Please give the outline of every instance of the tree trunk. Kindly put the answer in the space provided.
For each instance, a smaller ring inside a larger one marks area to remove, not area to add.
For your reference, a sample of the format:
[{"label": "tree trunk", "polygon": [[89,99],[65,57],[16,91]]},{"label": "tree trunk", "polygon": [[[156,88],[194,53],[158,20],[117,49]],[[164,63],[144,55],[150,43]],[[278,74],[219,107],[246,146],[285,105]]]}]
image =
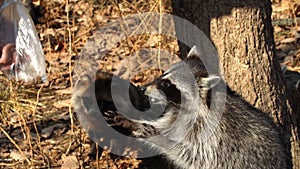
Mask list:
[{"label": "tree trunk", "polygon": [[[175,15],[186,19],[202,30],[213,43],[217,49],[220,59],[220,63],[224,69],[224,76],[226,81],[231,88],[238,93],[250,103],[257,108],[270,115],[281,129],[287,144],[287,151],[292,153],[293,168],[300,168],[299,140],[297,140],[296,125],[291,123],[290,117],[292,113],[286,92],[285,80],[284,79],[274,52],[275,47],[271,22],[271,3],[267,0],[250,0],[246,1],[230,0],[185,0],[183,1],[173,1],[173,10]],[[181,56],[186,56],[186,46],[179,42]],[[177,31],[178,27],[175,21],[175,26]]]}]

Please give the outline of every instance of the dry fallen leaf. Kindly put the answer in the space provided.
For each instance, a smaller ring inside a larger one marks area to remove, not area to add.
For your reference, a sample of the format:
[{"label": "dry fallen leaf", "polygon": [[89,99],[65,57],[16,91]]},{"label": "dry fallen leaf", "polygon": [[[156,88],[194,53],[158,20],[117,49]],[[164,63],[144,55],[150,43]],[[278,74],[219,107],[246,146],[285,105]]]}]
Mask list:
[{"label": "dry fallen leaf", "polygon": [[79,164],[77,158],[74,156],[68,156],[62,155],[63,165],[62,163],[61,169],[75,169],[79,168]]},{"label": "dry fallen leaf", "polygon": [[25,161],[25,158],[19,151],[15,150],[11,150],[10,155],[10,157],[16,161],[22,162]]},{"label": "dry fallen leaf", "polygon": [[280,41],[280,43],[289,43],[296,42],[297,39],[293,37],[294,38],[287,38]]},{"label": "dry fallen leaf", "polygon": [[57,128],[63,128],[67,125],[60,123],[56,124],[55,124],[46,128],[43,129],[41,135],[41,136],[45,138],[49,138],[56,127]]}]

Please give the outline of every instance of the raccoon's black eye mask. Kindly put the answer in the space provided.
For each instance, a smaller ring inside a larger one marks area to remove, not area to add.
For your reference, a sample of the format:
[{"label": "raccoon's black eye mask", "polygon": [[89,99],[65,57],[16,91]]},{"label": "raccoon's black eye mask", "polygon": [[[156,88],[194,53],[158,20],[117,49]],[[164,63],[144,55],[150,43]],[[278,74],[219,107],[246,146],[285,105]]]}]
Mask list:
[{"label": "raccoon's black eye mask", "polygon": [[158,87],[157,85],[157,89],[161,90],[165,95],[167,100],[168,101],[169,101],[179,104],[181,103],[181,93],[174,84],[172,84],[170,80],[164,79],[160,81]]},{"label": "raccoon's black eye mask", "polygon": [[167,80],[163,80],[160,84],[161,87],[163,88],[167,88],[171,86],[171,82]]}]

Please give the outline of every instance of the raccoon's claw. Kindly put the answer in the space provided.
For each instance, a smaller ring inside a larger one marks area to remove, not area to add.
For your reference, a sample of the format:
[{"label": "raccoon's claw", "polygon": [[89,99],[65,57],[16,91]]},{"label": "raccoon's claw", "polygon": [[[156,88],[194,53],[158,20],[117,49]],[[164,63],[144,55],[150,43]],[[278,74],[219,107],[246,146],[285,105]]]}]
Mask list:
[{"label": "raccoon's claw", "polygon": [[127,119],[126,118],[117,112],[115,111],[109,111],[102,113],[104,114],[104,118],[107,122],[109,126],[123,126],[123,121]]}]

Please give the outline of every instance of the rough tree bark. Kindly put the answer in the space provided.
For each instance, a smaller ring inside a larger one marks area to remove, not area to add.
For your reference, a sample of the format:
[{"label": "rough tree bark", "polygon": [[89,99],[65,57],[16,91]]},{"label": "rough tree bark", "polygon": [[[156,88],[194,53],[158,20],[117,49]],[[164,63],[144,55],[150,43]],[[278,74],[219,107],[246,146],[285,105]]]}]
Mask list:
[{"label": "rough tree bark", "polygon": [[[175,15],[186,19],[191,22],[203,31],[211,40],[217,49],[220,59],[220,63],[223,66],[225,79],[229,86],[243,97],[250,103],[270,115],[281,129],[287,143],[287,151],[291,152],[293,165],[293,168],[300,169],[299,141],[297,139],[296,125],[291,123],[291,119],[292,111],[289,103],[285,85],[285,81],[282,75],[278,61],[276,59],[274,50],[275,48],[273,34],[273,29],[271,25],[271,2],[267,0],[250,0],[246,1],[232,0],[173,0],[173,10]],[[181,56],[185,56],[187,51],[186,46],[179,42]]]}]

